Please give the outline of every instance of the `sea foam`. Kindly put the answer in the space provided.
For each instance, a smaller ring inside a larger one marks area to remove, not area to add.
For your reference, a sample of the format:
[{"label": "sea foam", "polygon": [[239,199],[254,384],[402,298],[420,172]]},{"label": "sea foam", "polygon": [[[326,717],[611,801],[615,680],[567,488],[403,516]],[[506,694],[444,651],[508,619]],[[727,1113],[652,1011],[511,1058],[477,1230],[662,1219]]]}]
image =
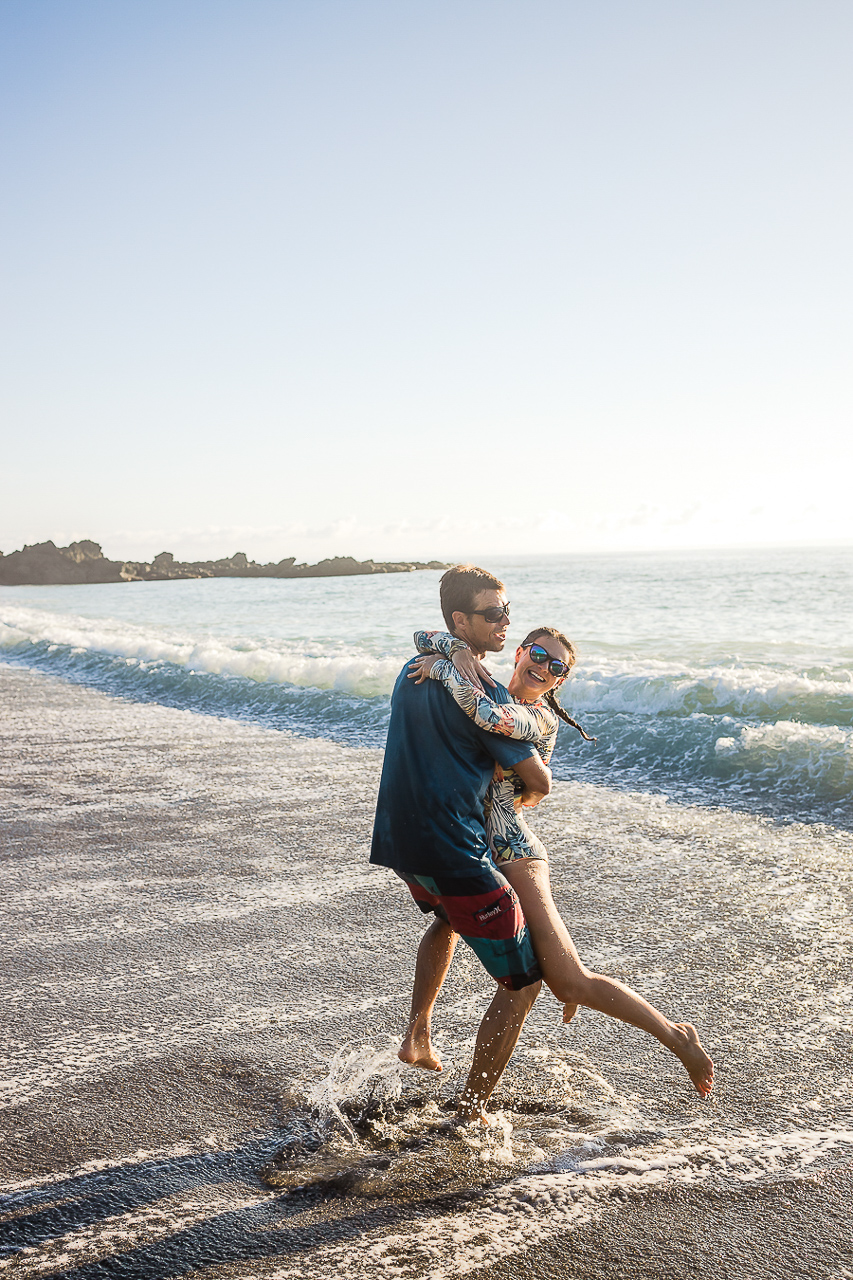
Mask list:
[{"label": "sea foam", "polygon": [[[167,663],[186,672],[239,677],[259,683],[288,684],[303,688],[334,689],[364,697],[389,695],[406,656],[413,650],[405,643],[392,654],[375,654],[357,645],[326,645],[301,641],[252,642],[244,638],[217,638],[178,633],[171,634],[122,621],[96,620],[6,606],[0,615],[0,649],[24,658],[29,647],[62,652],[69,660],[90,653],[121,657],[143,664]],[[651,660],[603,661],[590,657],[578,664],[562,698],[580,711],[653,715],[690,715],[694,713],[788,719],[794,715],[808,723],[853,725],[853,672],[845,670],[809,675],[759,666],[688,666]],[[503,657],[490,661],[497,678],[508,681],[512,668]]]},{"label": "sea foam", "polygon": [[[695,798],[696,788],[737,803],[768,805],[771,812],[834,820],[843,819],[853,780],[853,672],[825,661],[800,670],[774,662],[673,661],[645,655],[617,657],[592,653],[584,656],[560,693],[564,704],[598,740],[594,747],[563,730],[552,761],[558,777],[579,777],[610,785],[651,786]],[[260,723],[300,734],[376,746],[384,742],[393,685],[412,648],[402,627],[393,647],[364,633],[348,644],[340,639],[220,633],[212,625],[180,628],[102,616],[88,617],[20,605],[0,599],[0,652],[4,658],[118,695]],[[511,654],[489,658],[496,678],[508,682],[512,668]]]},{"label": "sea foam", "polygon": [[0,620],[0,650],[26,659],[29,648],[32,657],[47,649],[73,669],[75,659],[91,654],[123,658],[140,665],[165,663],[188,673],[239,677],[256,683],[289,684],[305,688],[335,689],[365,697],[390,694],[403,658],[385,658],[342,645],[331,650],[297,643],[255,644],[239,637],[232,640],[164,633],[130,623],[88,619],[6,607]]}]

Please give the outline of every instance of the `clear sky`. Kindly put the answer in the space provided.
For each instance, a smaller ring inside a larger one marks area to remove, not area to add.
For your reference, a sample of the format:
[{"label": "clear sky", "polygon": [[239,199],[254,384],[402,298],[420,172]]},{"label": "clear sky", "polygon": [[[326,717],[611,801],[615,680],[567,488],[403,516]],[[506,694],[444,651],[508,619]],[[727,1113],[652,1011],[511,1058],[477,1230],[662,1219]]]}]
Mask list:
[{"label": "clear sky", "polygon": [[113,556],[206,555],[468,558],[495,553],[853,540],[852,7],[848,0],[429,0],[5,0],[0,9],[3,350],[0,547],[92,536]]}]

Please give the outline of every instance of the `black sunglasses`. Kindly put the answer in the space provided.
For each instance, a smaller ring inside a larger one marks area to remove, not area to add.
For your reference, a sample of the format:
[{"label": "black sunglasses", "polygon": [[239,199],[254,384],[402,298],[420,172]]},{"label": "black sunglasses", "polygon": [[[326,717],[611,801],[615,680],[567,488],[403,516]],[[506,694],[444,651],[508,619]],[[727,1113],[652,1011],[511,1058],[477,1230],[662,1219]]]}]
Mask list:
[{"label": "black sunglasses", "polygon": [[504,617],[509,622],[510,610],[510,603],[506,602],[503,606],[494,606],[481,610],[473,610],[469,613],[481,616],[491,624],[499,623]]},{"label": "black sunglasses", "polygon": [[529,647],[529,655],[531,660],[538,665],[546,665],[550,674],[556,678],[567,676],[571,668],[568,664],[551,656],[543,647],[532,643]]}]

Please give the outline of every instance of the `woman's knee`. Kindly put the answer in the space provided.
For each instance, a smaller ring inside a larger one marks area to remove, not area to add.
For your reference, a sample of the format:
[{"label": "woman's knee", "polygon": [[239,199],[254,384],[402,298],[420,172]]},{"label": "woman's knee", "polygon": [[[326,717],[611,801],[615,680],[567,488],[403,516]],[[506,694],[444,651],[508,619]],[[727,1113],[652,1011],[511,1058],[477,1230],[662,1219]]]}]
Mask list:
[{"label": "woman's knee", "polygon": [[569,975],[562,974],[550,985],[553,993],[560,1002],[566,1004],[582,1004],[586,1002],[586,997],[591,993],[593,976],[584,969],[580,969],[577,973]]}]

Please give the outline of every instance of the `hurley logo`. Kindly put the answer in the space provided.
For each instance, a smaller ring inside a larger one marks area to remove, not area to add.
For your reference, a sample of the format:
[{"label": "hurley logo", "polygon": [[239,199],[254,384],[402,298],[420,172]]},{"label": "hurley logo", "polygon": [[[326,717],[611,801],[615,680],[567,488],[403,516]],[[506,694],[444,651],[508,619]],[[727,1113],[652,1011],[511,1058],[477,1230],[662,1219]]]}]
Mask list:
[{"label": "hurley logo", "polygon": [[475,920],[480,923],[485,923],[499,915],[511,907],[511,900],[507,894],[503,894],[501,898],[492,906],[481,910],[474,913]]}]

